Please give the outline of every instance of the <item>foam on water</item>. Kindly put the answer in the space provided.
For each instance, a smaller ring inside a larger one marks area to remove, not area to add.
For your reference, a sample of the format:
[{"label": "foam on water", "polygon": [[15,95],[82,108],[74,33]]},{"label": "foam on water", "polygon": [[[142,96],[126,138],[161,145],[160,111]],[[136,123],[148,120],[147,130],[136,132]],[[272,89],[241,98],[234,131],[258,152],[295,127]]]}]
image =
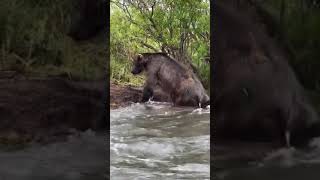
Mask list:
[{"label": "foam on water", "polygon": [[263,164],[266,165],[272,164],[276,164],[280,166],[289,167],[295,166],[303,164],[313,164],[315,163],[320,164],[320,138],[316,138],[311,141],[309,145],[312,149],[296,149],[292,147],[290,148],[282,148],[268,154],[264,159]]},{"label": "foam on water", "polygon": [[180,165],[176,167],[170,169],[175,171],[190,172],[199,172],[206,173],[206,174],[210,172],[210,166],[205,164],[193,164],[189,163],[189,164]]},{"label": "foam on water", "polygon": [[201,109],[174,107],[171,104],[154,102],[151,101],[145,104],[132,104],[130,107],[118,109],[111,112],[111,179],[205,179],[209,179],[209,162],[210,156],[209,139],[210,135],[209,124],[209,117],[210,109]]},{"label": "foam on water", "polygon": [[[319,179],[320,159],[320,138],[316,138],[310,143],[308,148],[300,149],[292,148],[284,148],[276,149],[266,154],[263,159],[255,162],[248,162],[247,165],[241,164],[241,167],[225,169],[219,172],[213,173],[216,177],[213,179],[259,179],[263,180],[274,179],[292,180],[305,179]],[[227,160],[226,158],[225,163],[232,163],[236,164],[233,159]],[[255,150],[248,148],[247,150],[249,153]],[[235,149],[235,153],[237,152]]]}]

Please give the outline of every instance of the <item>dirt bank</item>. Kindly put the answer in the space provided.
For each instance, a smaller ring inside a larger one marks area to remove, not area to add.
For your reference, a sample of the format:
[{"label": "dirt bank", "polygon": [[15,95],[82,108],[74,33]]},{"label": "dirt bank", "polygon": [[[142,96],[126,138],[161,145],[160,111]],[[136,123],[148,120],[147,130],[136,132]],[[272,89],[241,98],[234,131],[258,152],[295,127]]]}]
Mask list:
[{"label": "dirt bank", "polygon": [[83,81],[79,82],[60,79],[7,79],[2,78],[0,81],[0,144],[35,142],[45,143],[63,139],[66,135],[76,132],[70,129],[82,130],[90,129],[97,129],[103,127],[105,111],[102,96],[104,92],[104,81],[96,81],[87,82]]},{"label": "dirt bank", "polygon": [[[110,109],[114,109],[127,106],[133,103],[136,103],[141,101],[143,92],[143,87],[126,86],[122,85],[114,84],[116,83],[112,82],[110,84]],[[154,92],[153,100],[155,101],[164,102],[171,102],[170,97],[161,91],[161,90],[157,89]]]},{"label": "dirt bank", "polygon": [[[73,81],[60,78],[28,78],[5,75],[8,73],[0,73],[0,145],[15,144],[23,144],[31,142],[48,143],[64,140],[68,135],[89,129],[96,130],[106,128],[107,124],[106,118],[105,97],[107,92],[104,80],[94,81]],[[140,101],[142,97],[142,87],[123,86],[110,82],[110,108],[113,109],[130,105],[132,103],[136,103]],[[158,101],[168,101],[169,99],[156,90],[154,99]]]},{"label": "dirt bank", "polygon": [[111,109],[115,109],[120,107],[124,107],[129,105],[132,103],[136,103],[140,101],[142,97],[142,88],[140,87],[127,86],[115,84],[116,83],[111,82],[110,85],[110,107]]}]

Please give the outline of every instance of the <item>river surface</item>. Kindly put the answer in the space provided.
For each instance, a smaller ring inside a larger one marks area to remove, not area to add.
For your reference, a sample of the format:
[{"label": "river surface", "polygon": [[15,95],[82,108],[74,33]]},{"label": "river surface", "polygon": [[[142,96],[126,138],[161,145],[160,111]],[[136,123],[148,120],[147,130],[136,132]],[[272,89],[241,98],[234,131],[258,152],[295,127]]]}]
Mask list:
[{"label": "river surface", "polygon": [[212,172],[214,180],[237,180],[241,179],[264,180],[278,179],[285,180],[299,180],[303,179],[308,180],[320,180],[320,138],[316,138],[311,142],[309,146],[302,149],[290,148],[277,148],[265,143],[234,143],[221,145],[220,143],[215,145],[213,162],[214,172]]},{"label": "river surface", "polygon": [[46,145],[40,145],[34,144],[27,148],[20,150],[8,152],[0,149],[0,180],[90,180],[105,180],[107,176],[106,174],[107,170],[107,151],[108,147],[106,141],[106,134],[97,134],[89,130],[85,132],[80,132],[76,135],[70,136],[67,141]]},{"label": "river surface", "polygon": [[146,104],[133,104],[129,107],[117,109],[110,112],[111,121],[110,132],[110,178],[113,180],[123,180],[166,179],[164,180],[179,179],[206,180],[210,178],[210,109],[179,108],[163,103],[150,102]]},{"label": "river surface", "polygon": [[[185,179],[200,180],[209,179],[210,175],[210,135],[210,113],[210,109],[177,108],[168,104],[151,102],[147,104],[134,104],[128,107],[112,110],[110,114],[111,119],[110,136],[110,175],[112,180],[142,180],[146,179],[157,180]],[[34,144],[24,149],[9,152],[0,148],[0,180],[92,180],[102,180],[107,179],[108,166],[107,157],[109,151],[107,133],[99,134],[89,130],[69,137],[67,141],[44,145]],[[320,138],[316,138],[310,144],[309,148],[302,149],[274,147],[266,143],[249,143],[239,142],[214,144],[214,155],[211,159],[213,170],[211,174],[214,180],[237,180],[242,179],[247,180],[251,179],[268,180],[274,179],[289,180],[320,180]]]}]

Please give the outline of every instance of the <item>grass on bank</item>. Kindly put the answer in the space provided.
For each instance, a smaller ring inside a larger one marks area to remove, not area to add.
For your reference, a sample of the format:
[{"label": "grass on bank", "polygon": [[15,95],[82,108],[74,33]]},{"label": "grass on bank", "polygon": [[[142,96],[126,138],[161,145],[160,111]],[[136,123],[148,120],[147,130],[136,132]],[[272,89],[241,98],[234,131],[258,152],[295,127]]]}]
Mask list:
[{"label": "grass on bank", "polygon": [[110,74],[110,78],[112,82],[117,84],[124,85],[141,86],[143,85],[145,81],[145,77],[142,75],[133,75],[131,72],[132,67],[132,63],[128,60],[115,60],[115,58],[111,57],[110,67],[111,69]]},{"label": "grass on bank", "polygon": [[72,79],[79,79],[86,80],[99,78],[104,75],[106,62],[107,52],[106,42],[103,38],[100,40],[92,40],[80,43],[73,40],[67,34],[71,25],[74,9],[76,8],[76,1],[72,0],[59,1],[57,0],[13,0],[9,1],[0,1],[0,70],[13,70],[25,74],[35,74],[39,76],[60,75],[66,75]]}]

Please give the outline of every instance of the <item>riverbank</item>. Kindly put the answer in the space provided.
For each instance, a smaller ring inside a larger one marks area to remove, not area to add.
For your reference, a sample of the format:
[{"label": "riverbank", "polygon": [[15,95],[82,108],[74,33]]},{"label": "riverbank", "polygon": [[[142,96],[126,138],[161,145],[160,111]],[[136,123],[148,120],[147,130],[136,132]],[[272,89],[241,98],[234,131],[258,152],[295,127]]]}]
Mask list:
[{"label": "riverbank", "polygon": [[[124,85],[118,84],[112,81],[110,83],[110,109],[115,109],[128,106],[133,103],[137,103],[141,101],[143,92],[143,87],[139,87],[128,85]],[[171,102],[170,97],[161,91],[161,90],[157,89],[154,92],[153,100],[155,101],[164,102]]]},{"label": "riverbank", "polygon": [[139,102],[140,99],[141,101],[142,95],[142,88],[140,87],[136,87],[128,85],[120,85],[115,83],[111,81],[110,84],[110,109],[116,109],[122,107],[124,107],[130,105],[130,103],[135,103]]},{"label": "riverbank", "polygon": [[102,126],[103,120],[104,105],[102,96],[104,92],[104,80],[88,81],[73,81],[60,78],[29,78],[23,77],[7,78],[1,77],[0,82],[0,145],[6,147],[19,147],[34,142],[43,144],[50,143],[66,139],[68,135],[89,129],[97,129]]},{"label": "riverbank", "polygon": [[[64,140],[70,135],[75,134],[90,129],[98,129],[103,127],[105,111],[104,104],[105,83],[103,80],[81,81],[74,81],[63,78],[53,77],[52,78],[26,77],[22,75],[13,75],[9,72],[7,73],[2,72],[0,78],[0,146],[4,148],[19,148],[34,142],[42,144],[46,144]],[[111,82],[110,85],[110,108],[113,109],[128,106],[132,103],[136,103],[140,101],[142,97],[142,87],[137,87],[125,85],[121,85]],[[156,91],[155,95],[155,99],[159,101],[167,101],[166,97]]]}]

